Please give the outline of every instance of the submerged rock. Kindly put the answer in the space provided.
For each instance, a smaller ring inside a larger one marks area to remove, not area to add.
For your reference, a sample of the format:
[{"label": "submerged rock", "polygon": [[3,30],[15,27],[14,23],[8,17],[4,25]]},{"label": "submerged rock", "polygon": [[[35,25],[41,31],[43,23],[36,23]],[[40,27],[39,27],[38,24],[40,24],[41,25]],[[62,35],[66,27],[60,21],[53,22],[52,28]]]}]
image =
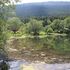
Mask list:
[{"label": "submerged rock", "polygon": [[6,60],[8,60],[8,56],[6,52],[4,51],[6,50],[0,49],[0,60],[8,61]]}]

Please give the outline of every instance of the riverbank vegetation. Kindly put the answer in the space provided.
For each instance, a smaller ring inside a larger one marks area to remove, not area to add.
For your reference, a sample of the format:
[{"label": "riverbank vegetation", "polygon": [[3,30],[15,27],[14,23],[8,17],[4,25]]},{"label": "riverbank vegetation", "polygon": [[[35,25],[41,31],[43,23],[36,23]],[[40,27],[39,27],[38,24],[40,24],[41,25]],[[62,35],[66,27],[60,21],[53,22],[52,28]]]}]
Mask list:
[{"label": "riverbank vegetation", "polygon": [[29,35],[34,36],[44,35],[53,34],[65,34],[69,35],[70,33],[70,17],[67,17],[63,19],[59,18],[56,19],[55,17],[51,22],[51,19],[49,18],[43,17],[45,18],[33,18],[23,19],[23,22],[20,18],[16,17],[15,17],[8,19],[6,23],[7,25],[7,32],[9,33],[6,33],[12,36],[12,35],[21,36],[25,35],[24,36],[26,35],[29,36]]}]

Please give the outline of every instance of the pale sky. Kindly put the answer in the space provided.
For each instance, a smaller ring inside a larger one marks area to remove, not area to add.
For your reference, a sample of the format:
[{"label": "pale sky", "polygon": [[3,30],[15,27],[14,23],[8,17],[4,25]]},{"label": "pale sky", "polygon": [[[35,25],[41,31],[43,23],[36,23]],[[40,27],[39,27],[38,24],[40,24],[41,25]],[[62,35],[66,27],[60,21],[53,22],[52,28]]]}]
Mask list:
[{"label": "pale sky", "polygon": [[70,1],[70,0],[21,0],[22,3],[27,3],[38,2],[43,2],[54,1]]},{"label": "pale sky", "polygon": [[[22,2],[18,2],[17,4],[26,3],[30,3],[39,2],[43,2],[54,1],[65,1],[70,2],[70,0],[19,0]],[[10,1],[13,2],[16,4],[16,2],[13,0]]]}]

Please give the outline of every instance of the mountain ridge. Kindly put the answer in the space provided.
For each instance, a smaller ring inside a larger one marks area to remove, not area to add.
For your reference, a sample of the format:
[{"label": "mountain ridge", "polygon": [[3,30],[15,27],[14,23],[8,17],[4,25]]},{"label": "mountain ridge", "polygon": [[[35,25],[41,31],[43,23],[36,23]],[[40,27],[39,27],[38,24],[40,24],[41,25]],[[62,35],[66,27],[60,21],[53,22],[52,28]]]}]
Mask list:
[{"label": "mountain ridge", "polygon": [[16,12],[17,16],[24,18],[26,17],[30,17],[37,16],[35,17],[40,16],[60,16],[60,15],[64,16],[67,15],[65,16],[70,15],[70,2],[39,2],[41,3],[37,2],[39,3],[26,3],[18,5],[16,5]]}]

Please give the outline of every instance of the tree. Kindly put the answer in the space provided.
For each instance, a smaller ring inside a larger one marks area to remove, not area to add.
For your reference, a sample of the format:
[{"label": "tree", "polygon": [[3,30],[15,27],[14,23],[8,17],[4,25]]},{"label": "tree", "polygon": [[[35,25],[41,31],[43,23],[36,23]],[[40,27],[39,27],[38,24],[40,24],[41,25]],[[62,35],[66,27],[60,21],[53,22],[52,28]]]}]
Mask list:
[{"label": "tree", "polygon": [[8,22],[8,30],[10,30],[14,32],[15,33],[18,31],[22,24],[22,23],[19,18],[15,17],[8,19],[7,24]]},{"label": "tree", "polygon": [[0,0],[0,48],[3,48],[4,50],[4,46],[5,44],[7,39],[5,31],[6,29],[6,20],[4,19],[5,15],[4,12],[5,14],[5,9],[4,9],[6,6],[6,4],[11,3],[9,2],[13,0]]},{"label": "tree", "polygon": [[64,23],[63,25],[62,20],[58,19],[55,19],[50,26],[52,27],[53,31],[58,33],[62,33],[64,28]]},{"label": "tree", "polygon": [[5,33],[5,23],[1,18],[0,21],[0,47],[2,48],[6,42],[6,35],[4,35]]},{"label": "tree", "polygon": [[39,35],[39,33],[43,28],[42,21],[34,20],[36,19],[31,19],[29,23],[26,24],[26,29],[27,33],[35,35]]},{"label": "tree", "polygon": [[6,20],[4,19],[5,15],[4,12],[5,14],[5,9],[4,9],[6,6],[6,4],[11,3],[9,2],[13,0],[0,0],[0,48],[1,46],[4,50],[4,46],[6,41],[6,36],[5,32],[6,28]]},{"label": "tree", "polygon": [[6,24],[5,21],[2,19],[0,19],[0,61],[2,59],[3,60],[7,60],[8,55],[7,57],[6,46],[5,47],[6,44],[7,37],[6,34],[6,26],[5,28]]},{"label": "tree", "polygon": [[2,19],[6,19],[4,18],[8,15],[6,15],[7,11],[7,7],[6,9],[7,5],[13,5],[14,3],[20,1],[18,0],[0,0],[0,18]]},{"label": "tree", "polygon": [[43,25],[44,27],[51,24],[51,23],[50,19],[46,19],[46,17],[43,21]]},{"label": "tree", "polygon": [[64,19],[64,28],[66,33],[69,34],[70,32],[70,17],[68,17]]},{"label": "tree", "polygon": [[[5,15],[6,11],[5,10],[6,4],[10,3],[11,0],[0,0],[0,61],[2,59],[3,60],[7,60],[6,56],[7,58],[7,56],[5,47],[7,38],[6,35],[6,24]],[[6,70],[6,68],[4,68],[2,69]],[[1,70],[2,65],[0,68]],[[5,58],[4,59],[4,57],[5,57]]]},{"label": "tree", "polygon": [[52,28],[51,29],[50,25],[49,25],[45,27],[45,32],[48,33],[53,33],[54,32]]}]

